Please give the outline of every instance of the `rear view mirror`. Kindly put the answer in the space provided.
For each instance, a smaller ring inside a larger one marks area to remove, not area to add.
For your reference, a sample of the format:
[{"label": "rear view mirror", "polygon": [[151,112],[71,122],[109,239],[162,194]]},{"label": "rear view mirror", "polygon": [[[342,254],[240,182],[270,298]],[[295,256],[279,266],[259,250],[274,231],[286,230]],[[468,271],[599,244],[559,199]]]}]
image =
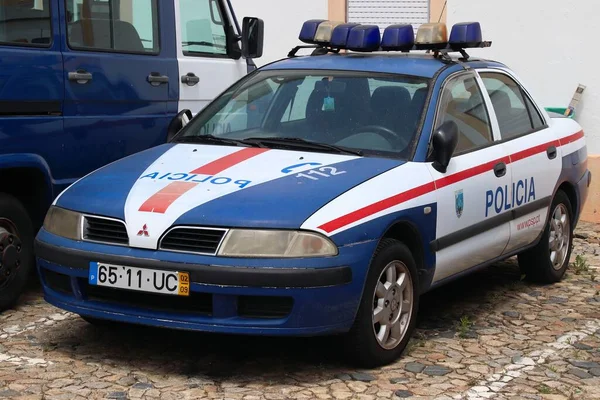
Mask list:
[{"label": "rear view mirror", "polygon": [[242,55],[246,58],[258,58],[262,56],[263,52],[264,28],[264,23],[262,19],[251,17],[243,17],[242,40]]},{"label": "rear view mirror", "polygon": [[167,142],[170,142],[175,136],[193,117],[192,112],[188,109],[184,109],[175,116],[168,127]]},{"label": "rear view mirror", "polygon": [[433,155],[434,161],[432,165],[436,170],[442,173],[445,173],[449,164],[451,158],[458,144],[458,125],[453,121],[447,121],[440,126],[433,134],[432,141]]}]

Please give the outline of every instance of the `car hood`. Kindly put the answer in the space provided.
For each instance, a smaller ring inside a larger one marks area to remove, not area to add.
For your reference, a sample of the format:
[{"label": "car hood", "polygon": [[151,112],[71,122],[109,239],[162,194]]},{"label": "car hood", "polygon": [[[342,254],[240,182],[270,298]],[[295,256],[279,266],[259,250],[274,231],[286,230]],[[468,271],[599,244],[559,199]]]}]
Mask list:
[{"label": "car hood", "polygon": [[[158,239],[173,225],[297,229],[311,215],[336,197],[365,181],[404,163],[393,159],[312,152],[243,147],[183,144],[166,144],[128,157],[104,167],[78,181],[61,194],[55,202],[57,206],[89,214],[121,219],[126,223],[131,245],[146,248],[156,248]],[[148,235],[137,235],[145,225]]]}]

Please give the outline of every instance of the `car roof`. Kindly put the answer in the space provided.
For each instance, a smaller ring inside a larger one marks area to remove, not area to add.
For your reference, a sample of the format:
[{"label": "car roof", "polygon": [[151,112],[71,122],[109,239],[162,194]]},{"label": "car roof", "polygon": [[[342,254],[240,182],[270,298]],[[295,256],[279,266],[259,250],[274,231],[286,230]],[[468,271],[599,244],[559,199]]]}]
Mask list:
[{"label": "car roof", "polygon": [[[376,53],[362,53],[330,54],[314,56],[307,56],[293,57],[274,62],[261,68],[263,70],[288,70],[292,69],[305,70],[335,70],[386,73],[409,75],[427,78],[433,78],[437,72],[444,68],[447,64],[429,54],[399,53],[390,53],[378,52]],[[502,66],[498,63],[479,59],[473,59],[466,63],[477,68],[485,66]]]}]

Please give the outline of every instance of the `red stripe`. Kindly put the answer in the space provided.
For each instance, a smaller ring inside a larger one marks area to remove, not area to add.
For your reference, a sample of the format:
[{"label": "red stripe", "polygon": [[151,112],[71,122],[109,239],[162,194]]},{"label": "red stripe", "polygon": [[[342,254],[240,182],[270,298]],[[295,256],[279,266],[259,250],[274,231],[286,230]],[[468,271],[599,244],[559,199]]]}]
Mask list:
[{"label": "red stripe", "polygon": [[190,172],[191,174],[214,175],[219,173],[242,162],[270,150],[265,148],[255,148],[249,147],[230,154],[198,168]]},{"label": "red stripe", "polygon": [[386,209],[402,203],[435,190],[434,182],[431,182],[424,185],[414,188],[402,193],[398,194],[357,210],[331,221],[320,226],[319,228],[327,232],[330,232]]},{"label": "red stripe", "polygon": [[[153,195],[142,204],[139,211],[146,212],[165,213],[170,205],[185,193],[194,187],[199,183],[189,182],[173,182],[168,185],[158,192]],[[190,172],[190,174],[213,175],[217,174],[227,169],[264,152],[270,150],[262,148],[244,148],[207,164]]]},{"label": "red stripe", "polygon": [[583,130],[562,139],[553,141],[517,152],[507,157],[491,161],[456,173],[427,184],[416,187],[407,191],[387,198],[337,218],[318,227],[320,229],[328,233],[336,230],[379,212],[430,192],[492,170],[497,163],[502,161],[507,164],[518,161],[523,159],[545,151],[550,145],[561,146],[573,142],[584,137]]},{"label": "red stripe", "polygon": [[559,140],[559,142],[561,146],[571,143],[584,137],[584,133],[583,130],[580,131],[572,135],[566,137]]},{"label": "red stripe", "polygon": [[142,212],[146,212],[165,213],[168,208],[171,204],[185,193],[197,185],[196,183],[186,182],[173,182],[168,185],[156,193],[143,203],[139,210]]}]

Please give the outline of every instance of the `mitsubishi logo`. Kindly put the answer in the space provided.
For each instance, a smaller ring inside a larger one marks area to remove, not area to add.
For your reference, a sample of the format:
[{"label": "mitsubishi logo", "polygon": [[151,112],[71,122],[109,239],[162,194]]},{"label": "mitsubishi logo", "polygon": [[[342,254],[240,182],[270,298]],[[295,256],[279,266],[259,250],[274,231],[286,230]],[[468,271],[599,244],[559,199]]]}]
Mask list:
[{"label": "mitsubishi logo", "polygon": [[149,237],[149,233],[147,229],[147,225],[145,223],[142,228],[137,234],[137,236],[142,236]]}]

